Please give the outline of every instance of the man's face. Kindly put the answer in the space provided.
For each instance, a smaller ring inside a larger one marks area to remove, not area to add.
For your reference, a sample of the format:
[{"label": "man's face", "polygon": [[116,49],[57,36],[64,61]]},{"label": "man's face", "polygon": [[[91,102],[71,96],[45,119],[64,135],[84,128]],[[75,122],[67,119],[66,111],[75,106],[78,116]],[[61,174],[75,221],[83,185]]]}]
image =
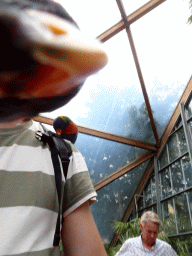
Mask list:
[{"label": "man's face", "polygon": [[140,223],[140,228],[142,232],[142,239],[143,243],[147,245],[147,246],[151,246],[155,243],[158,233],[159,225],[156,223],[150,222],[146,222],[143,227]]}]

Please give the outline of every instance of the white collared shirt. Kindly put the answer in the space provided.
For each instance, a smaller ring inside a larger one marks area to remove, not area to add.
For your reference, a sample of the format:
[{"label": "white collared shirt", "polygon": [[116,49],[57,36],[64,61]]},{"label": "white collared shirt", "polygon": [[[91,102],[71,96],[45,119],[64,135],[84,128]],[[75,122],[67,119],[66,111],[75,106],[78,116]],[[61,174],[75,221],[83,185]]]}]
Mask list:
[{"label": "white collared shirt", "polygon": [[177,256],[176,252],[172,249],[171,245],[170,245],[164,241],[157,239],[156,240],[155,244],[154,244],[149,251],[143,244],[141,238],[141,236],[138,236],[138,237],[127,239],[123,245],[122,246],[120,250],[116,255],[117,256]]}]

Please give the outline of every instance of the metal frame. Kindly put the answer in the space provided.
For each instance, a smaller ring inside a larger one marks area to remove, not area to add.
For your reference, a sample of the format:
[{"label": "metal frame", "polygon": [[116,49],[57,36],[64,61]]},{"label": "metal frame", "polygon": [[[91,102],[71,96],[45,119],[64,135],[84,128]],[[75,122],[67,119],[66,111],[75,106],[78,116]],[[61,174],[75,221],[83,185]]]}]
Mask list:
[{"label": "metal frame", "polygon": [[160,219],[161,219],[161,214],[160,199],[160,192],[159,183],[160,185],[158,171],[157,157],[155,155],[154,160],[154,165],[155,177],[156,191],[157,207],[157,213]]},{"label": "metal frame", "polygon": [[165,129],[163,134],[160,140],[160,144],[159,149],[157,155],[158,156],[159,156],[161,152],[163,147],[167,140],[174,126],[175,125],[180,114],[180,104],[183,103],[185,104],[186,103],[189,96],[192,90],[192,75],[187,85],[176,107],[172,115],[166,128]]},{"label": "metal frame", "polygon": [[[95,185],[95,189],[98,190],[117,179],[137,166],[150,159],[150,161],[132,198],[130,203],[127,208],[123,217],[122,221],[126,222],[130,216],[135,198],[141,193],[154,167],[155,169],[155,177],[158,171],[158,166],[157,159],[160,155],[175,124],[180,114],[180,103],[181,105],[181,111],[183,114],[184,108],[184,104],[192,90],[192,77],[191,77],[187,86],[164,132],[160,140],[159,140],[150,104],[141,70],[136,51],[132,35],[130,28],[130,25],[161,4],[167,0],[152,0],[147,3],[131,14],[127,16],[122,3],[121,0],[116,0],[118,6],[122,16],[122,20],[97,37],[97,39],[104,43],[105,42],[121,31],[125,29],[129,40],[134,60],[141,86],[153,131],[156,142],[156,144],[151,144],[114,134],[103,131],[90,128],[84,126],[78,125],[79,132],[85,134],[98,137],[116,142],[125,144],[136,147],[142,148],[150,151],[142,156],[131,163],[123,167],[119,170],[112,174]],[[34,118],[35,121],[51,125],[53,124],[53,119],[41,116],[39,116]],[[190,143],[188,146],[190,155],[190,160],[192,164],[192,149]],[[112,247],[116,242],[118,237],[119,236],[115,235],[111,242]],[[187,127],[187,122],[182,127]],[[155,158],[155,164],[153,163]]]},{"label": "metal frame", "polygon": [[[134,168],[140,164],[150,159],[151,159],[149,164],[145,171],[145,172],[131,200],[131,201],[126,210],[123,219],[122,217],[122,222],[126,222],[130,216],[132,211],[133,203],[135,195],[140,195],[150,175],[150,174],[154,167],[154,157],[156,154],[156,148],[154,145],[145,143],[138,141],[125,138],[126,137],[116,135],[86,127],[78,126],[79,132],[90,135],[95,136],[125,144],[143,148],[148,149],[150,148],[153,152],[149,152],[134,161],[128,165],[125,166],[115,173],[109,176],[100,182],[95,185],[95,189],[98,190],[105,186],[114,180],[118,178]],[[186,103],[192,89],[192,77],[191,77],[187,86],[169,122],[160,141],[160,147],[157,153],[157,157],[160,156],[162,150],[164,146],[167,141],[170,134],[180,114],[180,103]],[[54,124],[53,123],[53,119],[41,116],[37,116],[32,120],[50,125]],[[114,246],[117,241],[118,237],[119,236],[115,235],[112,240],[110,246]],[[160,200],[163,201],[173,197],[176,195]],[[187,191],[191,189],[191,188],[188,189],[178,193],[179,194]],[[173,132],[174,134],[179,128]],[[186,234],[191,234],[190,232]],[[175,161],[178,159],[174,160]],[[179,235],[174,235],[177,236]]]},{"label": "metal frame", "polygon": [[191,164],[192,167],[192,146],[190,142],[190,137],[188,128],[187,121],[185,116],[184,105],[182,102],[180,105],[181,112],[181,116],[183,123],[184,132],[186,140],[188,151]]},{"label": "metal frame", "polygon": [[[185,138],[186,138],[187,150],[186,152],[182,153],[179,147],[179,157],[170,162],[169,155],[169,151],[168,154],[168,164],[158,171],[158,173],[161,173],[165,168],[169,168],[169,172],[171,172],[170,169],[170,165],[176,161],[180,161],[181,166],[181,170],[183,174],[183,178],[185,177],[182,162],[182,158],[187,154],[189,155],[190,163],[192,167],[191,160],[191,142],[190,144],[191,138],[189,132],[186,116],[185,117],[184,103],[180,103],[180,110],[181,118],[183,125],[180,126],[175,129],[174,130],[174,131],[169,134],[169,136],[166,140],[166,144],[164,145],[163,146],[163,150],[168,150],[167,148],[167,144],[168,142],[170,137],[171,136],[176,133],[176,138],[178,143],[178,136],[177,132],[183,127]],[[171,177],[171,181],[172,195],[167,197],[160,200],[160,197],[159,200],[157,195],[157,209],[159,208],[158,203],[163,202],[168,200],[173,199],[173,205],[175,213],[176,223],[176,230],[177,234],[169,236],[172,237],[176,237],[181,235],[183,234],[179,234],[178,227],[177,219],[177,215],[175,207],[175,197],[179,195],[184,194],[184,195],[186,199],[187,205],[189,212],[189,217],[191,225],[192,223],[192,215],[190,210],[189,197],[187,192],[192,191],[192,187],[186,188],[186,184],[185,187],[182,191],[173,194],[172,174]],[[157,166],[157,157],[155,157],[154,166],[155,170]],[[184,94],[183,93],[184,97],[186,103],[187,102],[189,97],[192,95],[190,94],[189,94],[187,99],[186,99]],[[192,234],[192,232],[187,232],[186,235],[188,234]],[[180,117],[178,115],[177,119]],[[161,154],[159,154],[160,158]],[[176,124],[177,121],[174,123]],[[181,100],[183,100],[182,97]],[[173,130],[172,128],[171,131]],[[157,188],[158,190],[158,185]]]},{"label": "metal frame", "polygon": [[97,191],[110,183],[119,178],[128,172],[132,170],[141,164],[154,157],[155,155],[155,153],[147,152],[139,158],[126,165],[110,175],[102,180],[102,181],[98,183],[94,186]]},{"label": "metal frame", "polygon": [[[153,158],[152,158],[149,163],[146,169],[136,190],[130,202],[121,221],[123,222],[127,222],[131,214],[134,201],[135,195],[140,195],[142,191],[144,186],[146,183],[153,168],[154,160]],[[115,234],[110,244],[110,247],[113,247],[116,243],[118,239],[119,234]]]},{"label": "metal frame", "polygon": [[125,29],[129,40],[130,45],[134,60],[136,68],[141,86],[141,87],[145,101],[146,107],[147,107],[148,113],[150,120],[156,143],[157,147],[159,144],[159,140],[157,131],[153,116],[152,111],[149,100],[145,85],[144,80],[139,62],[132,35],[130,27],[130,25],[127,20],[126,14],[121,0],[116,0],[118,6],[123,20],[125,25],[126,25]]},{"label": "metal frame", "polygon": [[[191,77],[175,109],[174,113],[173,113],[161,139],[159,149],[157,153],[157,158],[159,157],[162,151],[166,145],[166,143],[174,126],[176,123],[180,115],[180,104],[182,103],[186,103],[190,94],[191,94],[192,86],[192,77]],[[140,194],[142,191],[154,166],[154,163],[152,159],[150,163],[151,164],[150,171],[148,170],[150,169],[146,169],[146,173],[147,177],[146,179],[141,178],[142,186],[141,183],[140,183],[136,190],[135,194]],[[126,222],[130,216],[132,210],[133,202],[133,198],[128,206],[124,216],[122,220],[122,222]],[[110,246],[113,247],[117,241],[119,235],[115,235],[112,240]],[[161,202],[170,198],[173,198],[176,194],[161,200]],[[169,153],[168,156],[168,166],[171,164],[169,160]],[[173,162],[181,158],[184,154],[183,155],[174,160]],[[174,208],[175,207],[175,203],[173,199]],[[177,233],[178,232],[178,228],[176,224]],[[172,133],[175,133],[179,128]],[[173,186],[171,184],[171,186],[173,190]],[[183,191],[179,193],[182,193],[186,191]],[[166,166],[162,169],[166,168]],[[169,167],[169,171],[170,173],[170,169]],[[172,183],[172,179],[171,177],[171,181]]]},{"label": "metal frame", "polygon": [[[181,116],[183,123],[184,132],[186,140],[188,151],[190,161],[191,167],[192,165],[192,147],[190,141],[190,137],[187,121],[184,108],[184,104],[182,102],[180,105],[181,112]],[[186,194],[187,203],[189,211],[190,221],[192,226],[192,214],[190,210],[189,196]],[[184,177],[185,177],[183,168],[182,159],[181,160],[181,164]],[[185,190],[186,188],[186,181],[185,183]]]}]

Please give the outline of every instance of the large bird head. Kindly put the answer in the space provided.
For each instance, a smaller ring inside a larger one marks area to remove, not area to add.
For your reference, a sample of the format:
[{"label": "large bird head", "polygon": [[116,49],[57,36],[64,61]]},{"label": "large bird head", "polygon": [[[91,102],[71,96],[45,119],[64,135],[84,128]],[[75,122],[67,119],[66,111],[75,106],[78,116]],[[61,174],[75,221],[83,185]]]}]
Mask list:
[{"label": "large bird head", "polygon": [[61,5],[51,0],[0,0],[0,23],[1,43],[0,54],[1,58],[0,67],[0,122],[11,122],[20,118],[26,118],[35,116],[40,113],[52,111],[66,104],[75,96],[82,86],[86,78],[99,70],[105,66],[107,62],[107,58],[106,54],[102,49],[101,44],[95,40],[91,40],[80,31],[77,25]]}]

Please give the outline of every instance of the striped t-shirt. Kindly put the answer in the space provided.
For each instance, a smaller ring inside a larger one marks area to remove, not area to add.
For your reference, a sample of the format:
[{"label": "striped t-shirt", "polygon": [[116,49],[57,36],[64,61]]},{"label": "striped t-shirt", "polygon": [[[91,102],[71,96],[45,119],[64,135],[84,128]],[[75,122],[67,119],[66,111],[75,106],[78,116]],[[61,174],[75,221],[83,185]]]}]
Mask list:
[{"label": "striped t-shirt", "polygon": [[[48,146],[43,144],[35,138],[35,131],[43,129],[40,124],[31,121],[23,125],[7,129],[0,129],[0,255],[6,256],[10,255],[29,256],[40,256],[59,255],[59,247],[53,247],[53,241],[58,213],[58,200],[53,167],[50,151]],[[66,182],[63,175],[63,183],[64,191],[62,208],[64,217],[88,200],[95,200],[96,194],[89,175],[85,161],[79,151],[72,145],[73,152],[71,157]]]}]

